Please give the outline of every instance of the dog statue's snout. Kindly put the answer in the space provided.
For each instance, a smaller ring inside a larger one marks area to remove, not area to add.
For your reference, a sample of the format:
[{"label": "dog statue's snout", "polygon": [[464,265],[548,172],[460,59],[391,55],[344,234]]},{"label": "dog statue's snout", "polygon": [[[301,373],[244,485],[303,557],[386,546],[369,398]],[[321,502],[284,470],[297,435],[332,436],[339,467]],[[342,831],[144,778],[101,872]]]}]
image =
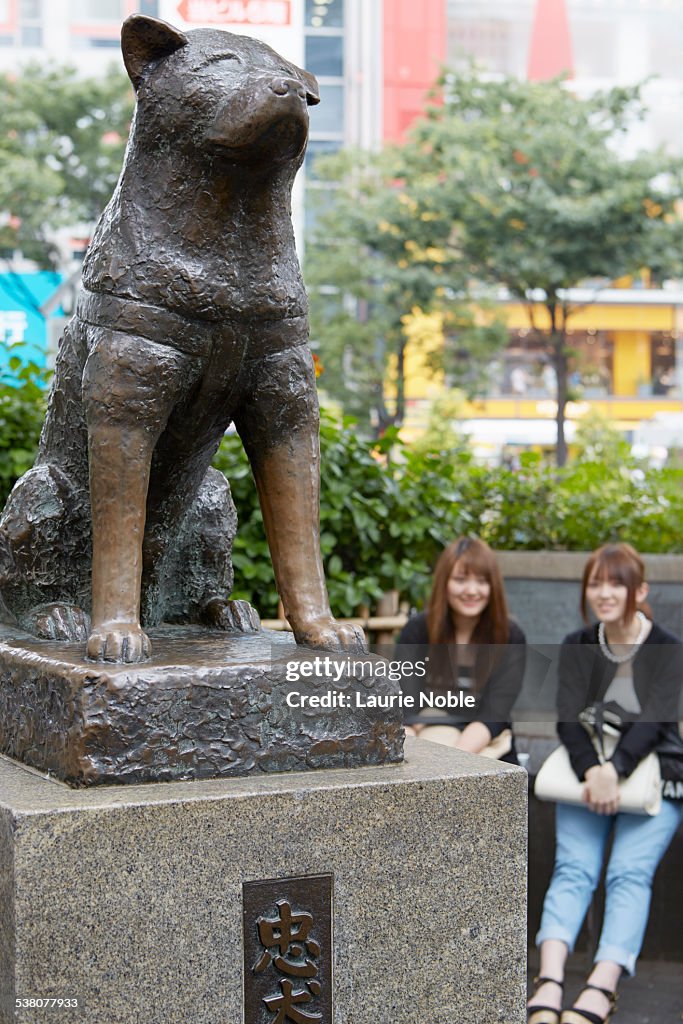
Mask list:
[{"label": "dog statue's snout", "polygon": [[285,96],[291,93],[298,95],[300,99],[306,101],[306,92],[302,84],[294,78],[282,78],[273,80],[270,84],[271,89],[277,96]]}]

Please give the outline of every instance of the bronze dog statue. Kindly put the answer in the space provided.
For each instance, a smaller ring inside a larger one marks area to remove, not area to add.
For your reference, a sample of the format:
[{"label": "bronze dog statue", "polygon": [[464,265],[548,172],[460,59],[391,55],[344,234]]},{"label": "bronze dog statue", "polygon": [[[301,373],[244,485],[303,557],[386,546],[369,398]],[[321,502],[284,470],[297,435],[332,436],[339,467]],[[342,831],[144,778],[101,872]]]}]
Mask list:
[{"label": "bronze dog statue", "polygon": [[316,79],[256,40],[216,30],[181,32],[156,19],[132,15],[121,30],[124,61],[137,94],[137,107],[120,182],[95,231],[84,265],[83,292],[61,344],[37,463],[15,486],[0,523],[0,585],[6,618],[43,637],[87,641],[87,656],[96,661],[139,662],[150,656],[150,644],[143,627],[164,621],[207,622],[218,628],[253,628],[258,620],[244,603],[228,601],[232,578],[230,550],[234,513],[226,483],[209,465],[227,427],[234,421],[254,472],[278,589],[297,641],[330,650],[355,649],[363,642],[355,628],[335,622],[330,611],[319,549],[319,440],[315,377],[307,339],[307,302],[295,253],[291,216],[291,188],[307,147],[308,105],[319,101]]}]

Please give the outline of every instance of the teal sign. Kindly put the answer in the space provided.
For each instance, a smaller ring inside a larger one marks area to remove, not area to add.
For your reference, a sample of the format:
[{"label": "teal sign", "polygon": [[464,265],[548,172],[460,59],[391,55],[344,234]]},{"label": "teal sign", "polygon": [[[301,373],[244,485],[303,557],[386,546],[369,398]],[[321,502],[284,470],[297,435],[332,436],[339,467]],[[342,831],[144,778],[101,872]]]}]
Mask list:
[{"label": "teal sign", "polygon": [[[40,307],[58,288],[62,280],[62,275],[47,270],[33,273],[0,273],[0,376],[6,380],[12,378],[14,372],[8,367],[11,357],[19,357],[24,363],[33,362],[40,366],[46,366],[48,343],[48,320],[40,313]],[[57,310],[51,315],[61,315],[61,310]]]}]

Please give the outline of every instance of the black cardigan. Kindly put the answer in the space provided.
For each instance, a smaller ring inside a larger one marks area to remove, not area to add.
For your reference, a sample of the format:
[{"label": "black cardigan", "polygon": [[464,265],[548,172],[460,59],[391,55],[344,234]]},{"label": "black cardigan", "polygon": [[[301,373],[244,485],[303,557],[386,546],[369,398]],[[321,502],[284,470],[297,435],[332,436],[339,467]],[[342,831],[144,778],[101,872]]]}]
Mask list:
[{"label": "black cardigan", "polygon": [[[650,633],[632,660],[634,688],[642,709],[637,719],[625,727],[611,760],[621,778],[630,775],[640,761],[657,746],[661,739],[677,730],[679,698],[683,679],[683,643],[675,636],[653,622]],[[578,720],[578,716],[586,707],[602,700],[617,671],[617,665],[606,658],[599,647],[597,624],[567,635],[560,650],[558,700],[558,735],[568,750],[572,767],[581,781],[589,768],[600,763],[588,733]]]},{"label": "black cardigan", "polygon": [[[474,721],[480,722],[488,728],[493,739],[510,725],[510,711],[522,687],[526,657],[526,640],[523,632],[515,622],[509,621],[509,640],[502,650],[495,650],[493,667],[480,693],[476,694],[476,708],[459,708],[450,714],[451,724],[460,725]],[[409,619],[399,636],[395,656],[401,660],[415,664],[431,654],[432,661],[437,652],[429,643],[426,613],[420,613]],[[415,714],[407,713],[403,716],[408,723],[418,720],[420,692],[443,692],[444,685],[430,686],[428,675],[421,679],[414,676],[403,676],[401,684],[404,693],[415,697]],[[451,686],[452,691],[459,691],[458,679],[454,676]]]}]

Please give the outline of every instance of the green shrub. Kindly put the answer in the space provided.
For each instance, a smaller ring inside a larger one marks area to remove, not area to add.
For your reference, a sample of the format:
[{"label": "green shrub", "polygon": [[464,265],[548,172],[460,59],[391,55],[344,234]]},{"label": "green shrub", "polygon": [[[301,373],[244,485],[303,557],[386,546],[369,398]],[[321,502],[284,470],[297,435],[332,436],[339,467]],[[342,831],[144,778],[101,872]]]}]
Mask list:
[{"label": "green shrub", "polygon": [[[395,585],[395,579],[404,577],[405,569],[397,563],[397,553],[403,558],[403,540],[401,534],[395,535],[393,525],[402,507],[394,468],[387,463],[387,452],[398,442],[394,431],[379,443],[363,440],[352,428],[353,421],[346,419],[339,424],[324,414],[321,424],[322,477],[321,482],[321,545],[331,603],[338,614],[351,615],[361,605],[374,605],[383,592]],[[239,439],[230,434],[224,440],[213,464],[229,478],[240,524],[233,550],[235,577],[234,596],[251,600],[265,618],[274,615],[277,609],[277,599],[261,515],[250,470]]]},{"label": "green shrub", "polygon": [[[332,608],[340,616],[354,615],[362,604],[373,607],[382,593],[395,587],[410,604],[420,605],[428,592],[432,567],[442,548],[460,533],[477,534],[498,550],[591,550],[607,540],[627,540],[641,551],[653,553],[683,552],[683,469],[645,470],[632,461],[618,464],[582,461],[560,470],[544,466],[535,456],[524,456],[521,471],[474,466],[465,454],[427,452],[405,445],[392,429],[378,443],[358,436],[352,420],[335,421],[328,415],[322,415],[321,543]],[[236,595],[252,601],[265,617],[274,614],[278,603],[253,480],[237,437],[225,439],[216,462],[229,478],[240,521],[234,556]]]},{"label": "green shrub", "polygon": [[47,372],[33,363],[24,364],[22,360],[15,356],[9,360],[9,366],[14,375],[14,383],[0,382],[0,505],[4,504],[16,480],[33,465],[35,458],[46,405],[46,390]]},{"label": "green shrub", "polygon": [[[378,442],[358,435],[354,421],[323,413],[321,427],[321,546],[332,608],[338,616],[352,616],[363,605],[373,608],[383,592],[396,588],[410,604],[420,605],[428,592],[433,564],[444,546],[461,533],[478,534],[497,550],[590,550],[608,540],[627,540],[643,553],[683,553],[683,469],[646,470],[624,455],[620,461],[587,461],[585,456],[561,470],[544,466],[536,456],[523,456],[520,471],[475,466],[464,451],[434,452],[404,444],[393,428]],[[228,476],[240,521],[233,552],[236,596],[250,600],[266,618],[277,613],[277,595],[254,482],[240,440],[234,435],[226,436],[213,464]],[[17,384],[0,384],[0,497],[3,504],[16,479],[33,464],[46,405],[46,371],[15,358],[9,362]]]}]

